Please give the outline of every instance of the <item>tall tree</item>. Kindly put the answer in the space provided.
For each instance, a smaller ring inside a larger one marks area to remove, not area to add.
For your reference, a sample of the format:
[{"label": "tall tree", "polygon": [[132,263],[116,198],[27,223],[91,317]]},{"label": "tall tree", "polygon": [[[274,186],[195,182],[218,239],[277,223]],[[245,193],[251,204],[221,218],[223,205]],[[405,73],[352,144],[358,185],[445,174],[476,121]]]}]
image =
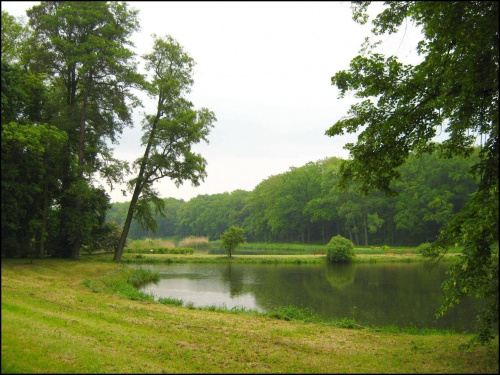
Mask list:
[{"label": "tall tree", "polygon": [[155,115],[147,115],[143,124],[144,133],[142,140],[145,150],[143,156],[135,161],[135,166],[138,170],[137,177],[130,181],[130,186],[133,193],[119,244],[114,256],[114,261],[120,261],[133,217],[140,223],[152,229],[156,229],[157,224],[153,217],[151,203],[159,212],[163,209],[164,201],[159,198],[153,187],[154,182],[166,177],[170,178],[178,185],[189,179],[196,187],[206,176],[206,160],[199,154],[192,152],[192,145],[204,141],[208,143],[207,137],[216,119],[214,114],[206,108],[194,111],[193,104],[182,96],[188,92],[193,83],[192,72],[194,61],[170,35],[164,38],[155,38],[152,54],[145,55],[146,67],[152,74],[152,81],[146,85],[149,94],[157,99],[157,111]]},{"label": "tall tree", "polygon": [[[137,101],[129,89],[141,80],[135,71],[134,54],[128,47],[130,35],[138,29],[137,11],[129,10],[125,2],[85,1],[74,2],[58,1],[45,1],[27,11],[30,24],[36,35],[35,45],[39,47],[33,54],[31,63],[33,67],[49,74],[52,93],[54,115],[50,122],[69,134],[69,140],[63,162],[64,176],[62,183],[63,196],[61,200],[60,237],[60,255],[78,259],[83,239],[88,236],[90,227],[80,224],[88,221],[90,213],[85,211],[93,194],[93,178],[97,172],[111,183],[122,180],[121,170],[126,170],[126,164],[113,159],[107,141],[114,143],[125,125],[131,124],[129,107],[133,107]],[[70,160],[75,156],[78,166],[74,169]]]},{"label": "tall tree", "polygon": [[[446,297],[440,313],[457,304],[465,294],[488,299],[488,306],[482,313],[482,327],[476,338],[478,342],[486,342],[492,338],[491,331],[492,324],[498,321],[498,250],[492,250],[498,241],[498,182],[499,152],[498,133],[499,111],[498,69],[499,65],[499,3],[495,1],[458,1],[436,2],[388,1],[386,8],[373,19],[373,32],[376,36],[396,32],[403,23],[411,20],[422,29],[423,37],[416,49],[423,59],[418,65],[402,64],[394,55],[387,58],[373,50],[352,59],[349,71],[341,71],[332,76],[332,83],[338,87],[342,98],[347,91],[355,91],[356,97],[367,99],[351,106],[348,117],[337,121],[326,133],[333,136],[360,131],[356,144],[345,145],[353,158],[341,165],[343,186],[352,180],[358,181],[363,192],[379,189],[391,194],[390,182],[399,177],[398,169],[413,151],[417,156],[437,149],[444,158],[454,155],[471,156],[477,139],[482,143],[478,161],[471,170],[479,180],[478,189],[463,209],[455,215],[436,241],[436,248],[442,252],[458,243],[464,245],[463,257],[450,271],[450,278],[445,287]],[[353,6],[353,19],[364,24],[368,18],[367,9],[370,2],[354,1]],[[437,130],[444,128],[449,138],[440,145],[434,141]]]}]

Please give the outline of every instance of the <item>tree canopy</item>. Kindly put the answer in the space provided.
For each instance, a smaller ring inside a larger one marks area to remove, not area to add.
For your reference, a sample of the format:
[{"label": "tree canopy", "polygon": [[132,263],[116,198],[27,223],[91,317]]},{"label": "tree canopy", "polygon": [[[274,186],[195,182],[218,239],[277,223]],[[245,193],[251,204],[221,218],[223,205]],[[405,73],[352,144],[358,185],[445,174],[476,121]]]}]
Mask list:
[{"label": "tree canopy", "polygon": [[[360,191],[367,193],[377,188],[389,194],[396,192],[391,188],[391,182],[402,177],[398,169],[411,154],[420,155],[436,151],[440,157],[449,158],[453,155],[470,156],[479,144],[479,158],[470,171],[479,181],[477,189],[459,213],[455,213],[435,242],[437,252],[444,252],[456,243],[466,246],[461,261],[450,270],[450,280],[445,286],[447,296],[440,313],[458,303],[464,295],[470,295],[487,299],[489,304],[482,316],[484,325],[477,338],[481,343],[490,340],[492,322],[498,322],[498,253],[491,250],[498,241],[498,190],[499,146],[498,142],[499,100],[498,82],[499,50],[499,3],[492,1],[450,1],[444,2],[388,1],[383,11],[374,18],[372,31],[375,36],[394,33],[406,22],[412,22],[422,30],[422,39],[416,47],[423,60],[418,65],[404,64],[394,56],[385,56],[376,52],[375,43],[368,50],[352,59],[349,70],[337,72],[332,78],[332,82],[340,91],[340,97],[351,91],[362,100],[352,105],[347,116],[334,124],[325,134],[332,136],[358,132],[358,142],[345,145],[352,158],[341,164],[340,184],[345,187],[352,181],[358,182]],[[362,23],[367,23],[369,2],[353,1],[353,20]],[[441,204],[442,195],[438,192],[433,200],[441,215],[447,215],[447,206]],[[441,143],[436,142],[435,136],[442,128],[447,135],[447,139]]]},{"label": "tree canopy", "polygon": [[232,253],[234,252],[238,245],[239,245],[247,241],[244,236],[244,229],[236,226],[232,226],[224,232],[221,236],[221,247],[225,249],[229,257],[232,257]]}]

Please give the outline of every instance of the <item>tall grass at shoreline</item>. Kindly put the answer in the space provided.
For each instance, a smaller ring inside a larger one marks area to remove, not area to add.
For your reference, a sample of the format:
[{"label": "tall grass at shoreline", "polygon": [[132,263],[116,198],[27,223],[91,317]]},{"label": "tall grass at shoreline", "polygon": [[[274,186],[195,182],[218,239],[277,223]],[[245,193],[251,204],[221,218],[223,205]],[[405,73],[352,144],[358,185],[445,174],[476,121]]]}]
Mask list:
[{"label": "tall grass at shoreline", "polygon": [[193,248],[196,250],[208,250],[210,247],[210,242],[208,237],[203,237],[189,236],[179,241],[178,246],[181,247],[188,247]]}]

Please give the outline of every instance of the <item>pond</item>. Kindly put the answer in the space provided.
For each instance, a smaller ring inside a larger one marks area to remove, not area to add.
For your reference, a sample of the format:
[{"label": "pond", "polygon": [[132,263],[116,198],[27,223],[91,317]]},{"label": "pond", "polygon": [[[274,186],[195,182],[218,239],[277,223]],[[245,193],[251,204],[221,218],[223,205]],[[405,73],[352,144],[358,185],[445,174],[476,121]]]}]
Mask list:
[{"label": "pond", "polygon": [[146,269],[160,274],[160,281],[143,286],[140,290],[158,297],[182,299],[186,303],[191,302],[196,306],[225,306],[229,309],[238,306],[265,312],[292,305],[301,308],[309,308],[325,319],[353,318],[359,323],[377,326],[394,325],[401,328],[413,325],[419,328],[453,329],[458,332],[472,333],[477,331],[476,308],[484,306],[483,301],[468,298],[452,309],[442,318],[436,319],[434,315],[443,299],[442,282],[448,277],[445,273],[451,263],[441,263],[435,266],[422,262],[407,263],[304,264],[299,265],[279,264],[201,264],[135,265],[130,267]]}]

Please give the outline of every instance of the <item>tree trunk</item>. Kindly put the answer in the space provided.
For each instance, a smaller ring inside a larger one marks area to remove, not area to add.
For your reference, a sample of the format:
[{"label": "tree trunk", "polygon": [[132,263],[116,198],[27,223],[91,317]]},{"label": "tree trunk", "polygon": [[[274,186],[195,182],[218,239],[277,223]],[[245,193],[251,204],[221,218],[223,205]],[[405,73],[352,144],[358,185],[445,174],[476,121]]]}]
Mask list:
[{"label": "tree trunk", "polygon": [[364,223],[365,241],[365,246],[369,246],[368,234],[367,217],[366,213],[364,213],[363,217]]},{"label": "tree trunk", "polygon": [[130,227],[133,218],[133,214],[140,192],[139,181],[136,185],[132,199],[128,210],[126,219],[123,228],[119,243],[115,251],[113,260],[116,262],[120,262]]},{"label": "tree trunk", "polygon": [[[137,202],[142,191],[143,187],[146,182],[144,177],[144,173],[149,156],[152,145],[152,141],[156,135],[157,122],[158,122],[160,115],[159,108],[156,117],[153,123],[151,131],[141,165],[131,201],[129,207],[126,219],[120,239],[118,246],[115,252],[113,260],[116,262],[121,262],[123,251],[133,217],[133,213]],[[160,105],[157,106],[160,108]]]},{"label": "tree trunk", "polygon": [[[85,137],[86,123],[86,110],[88,99],[92,87],[92,83],[93,75],[90,71],[89,76],[88,86],[84,98],[82,102],[82,109],[80,119],[79,141],[78,146],[78,176],[77,181],[84,179],[84,169],[83,171],[84,163]],[[80,254],[81,239],[78,237],[72,245],[71,259],[75,260],[79,260]],[[77,196],[75,204],[76,217],[80,216],[82,209],[82,197]]]},{"label": "tree trunk", "polygon": [[354,227],[353,230],[355,237],[357,247],[358,245],[359,247],[359,241],[357,233],[357,229],[354,216],[353,217],[353,223]]},{"label": "tree trunk", "polygon": [[44,186],[44,199],[42,213],[42,223],[39,234],[39,242],[38,240],[39,245],[37,257],[39,258],[43,258],[45,253],[45,248],[46,232],[48,216],[49,205],[48,192],[48,183],[49,182],[45,181]]}]

